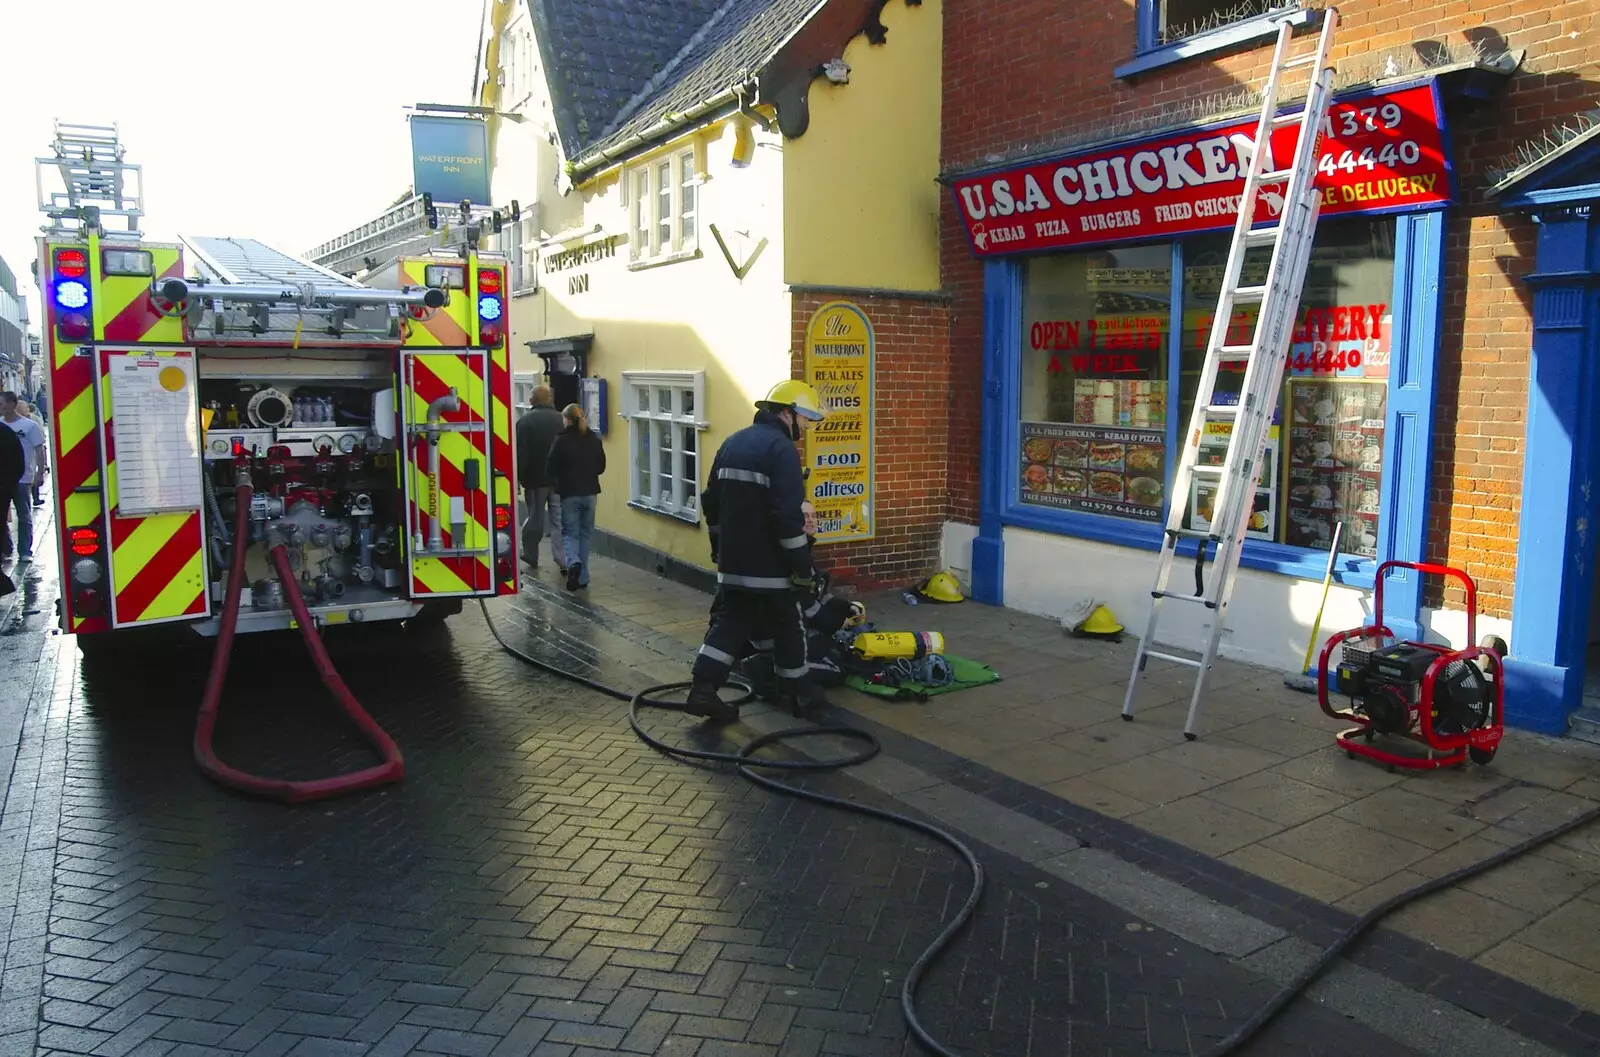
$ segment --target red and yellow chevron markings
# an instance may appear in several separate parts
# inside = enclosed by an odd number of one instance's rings
[[[152,279],[146,276],[101,276],[95,303],[96,319],[104,321],[102,340],[117,343],[181,343],[183,339],[182,321],[178,316],[166,317],[156,311],[151,298]],[[157,279],[182,278],[183,265],[180,248],[143,245],[139,247],[151,252]]]
[[[508,279],[504,269],[476,267],[476,259],[470,284],[474,292],[480,288],[480,275],[485,271],[493,271],[498,281],[493,287],[499,292],[504,314],[499,339],[489,349],[489,381],[492,466],[496,473],[493,483],[495,505],[515,511],[515,472],[512,437],[511,407],[513,402],[513,382],[508,339],[509,313]],[[510,573],[497,583],[496,594],[515,594],[517,589],[519,534],[514,523],[508,529],[512,548],[505,556]]]
[[[109,515],[113,611],[115,627],[207,615],[204,525],[199,510],[131,517],[121,517],[118,508],[115,425],[110,393],[109,358],[122,350],[100,350],[102,431],[105,456],[105,492]],[[162,357],[193,355],[189,351],[153,348],[139,351],[143,355]]]
[[[462,348],[470,345],[469,332],[472,306],[465,290],[452,290],[448,303],[423,319],[409,318],[409,331],[404,344],[411,348]],[[413,259],[400,261],[402,285],[424,289],[426,285],[426,268],[431,264],[456,263],[448,260],[432,259]]]
[[[412,594],[420,596],[482,593],[494,588],[492,514],[489,492],[489,439],[483,431],[440,431],[439,443],[440,465],[436,502],[445,549],[483,549],[483,555],[413,558]],[[464,351],[412,354],[406,357],[408,420],[419,425],[426,422],[428,405],[455,388],[462,404],[459,410],[444,412],[441,421],[457,424],[486,423],[489,411],[484,352]],[[408,436],[411,547],[418,532],[426,533],[430,508],[435,500],[429,481],[429,442],[424,434]],[[450,508],[452,498],[461,498],[464,508],[464,534],[458,539],[452,531]],[[478,487],[467,489],[465,469],[469,460],[477,460]]]
[[[90,357],[77,355],[81,344],[60,340],[57,327],[61,312],[50,294],[49,263],[59,249],[80,249],[92,258],[93,247],[83,242],[48,243],[41,238],[39,258],[41,273],[38,277],[44,311],[43,346],[48,366],[48,396],[51,409],[51,450],[56,497],[57,539],[62,570],[70,569],[76,557],[70,550],[70,530],[84,526],[100,531],[103,519],[100,485],[97,421],[94,388],[94,366]],[[75,590],[63,590],[63,629],[75,633],[101,632],[111,628],[108,607],[80,615],[75,609]]]

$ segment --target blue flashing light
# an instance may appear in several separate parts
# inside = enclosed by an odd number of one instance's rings
[[[66,309],[80,309],[86,306],[89,301],[88,287],[84,283],[74,280],[57,283],[55,298],[57,304]]]
[[[485,295],[479,298],[478,307],[479,316],[482,320],[490,322],[498,320],[502,313],[501,302],[497,297]]]

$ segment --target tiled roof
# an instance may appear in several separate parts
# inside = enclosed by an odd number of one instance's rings
[[[823,0],[529,0],[564,153],[575,162],[621,143],[657,123],[663,114],[685,112],[749,77],[804,23]]]

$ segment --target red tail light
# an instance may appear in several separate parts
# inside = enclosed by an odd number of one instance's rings
[[[88,338],[91,330],[89,319],[85,316],[80,314],[70,314],[62,317],[57,324],[58,339],[67,342],[79,342]]]
[[[55,270],[59,277],[68,278],[80,278],[86,275],[88,271],[88,259],[86,251],[79,249],[63,249],[56,251],[54,258]]]
[[[480,341],[483,346],[489,348],[498,348],[502,342],[503,330],[502,325],[485,323],[480,327]]]
[[[512,519],[511,508],[506,505],[500,505],[498,504],[494,506],[494,526],[496,530],[505,530],[511,525]]]
[[[72,553],[77,556],[84,557],[92,557],[100,551],[101,538],[99,529],[92,526],[72,528],[69,533],[69,546]]]
[[[75,592],[73,599],[73,612],[80,617],[87,617],[101,614],[104,610],[104,597],[99,591],[87,588]]]
[[[479,292],[486,294],[498,294],[502,288],[502,274],[497,270],[487,269],[480,271],[478,279],[479,283]]]
[[[514,572],[512,564],[510,560],[506,558],[500,558],[497,562],[498,577],[501,582],[509,582],[513,580],[514,576]]]

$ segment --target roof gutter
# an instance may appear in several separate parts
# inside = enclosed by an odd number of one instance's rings
[[[595,152],[573,163],[572,181],[575,187],[599,170],[625,161],[628,156],[642,152],[649,144],[669,137],[672,133],[698,123],[709,116],[726,109],[739,110],[741,106],[746,84],[737,84],[717,93],[686,112],[677,120],[663,120],[652,126],[627,138],[616,146]]]

